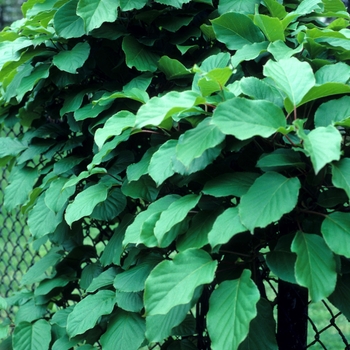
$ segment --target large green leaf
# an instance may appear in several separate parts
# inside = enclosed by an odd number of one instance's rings
[[[66,210],[65,217],[66,222],[70,225],[75,221],[79,220],[83,217],[91,214],[96,206],[98,204],[106,200],[109,188],[103,183],[98,183],[87,188],[78,194],[75,198],[73,202],[69,204]]]
[[[342,83],[346,84],[350,78],[350,66],[342,62],[339,62],[334,64],[326,65],[317,70],[315,74],[316,82],[318,84],[322,84],[330,82],[335,82]]]
[[[77,15],[81,17],[84,21],[86,33],[92,30],[101,26],[105,22],[112,22],[116,20],[117,16],[117,11],[119,3],[119,0],[79,0],[77,8]]]
[[[219,144],[225,139],[225,135],[219,130],[217,126],[211,124],[211,118],[206,118],[193,129],[191,129],[182,134],[179,139],[176,148],[176,156],[187,168],[193,160],[200,157],[207,149],[215,147]]]
[[[246,172],[236,172],[234,173],[228,173],[220,175],[213,179],[206,182],[202,191],[205,194],[217,197],[235,196],[240,197],[245,194],[254,182],[259,175],[258,173]]]
[[[32,324],[28,322],[23,322],[16,326],[14,331],[13,340],[13,348],[17,350],[26,350],[30,349],[41,350],[48,350],[50,345],[51,337],[51,327],[49,323],[45,320],[41,319]]]
[[[145,337],[145,321],[139,314],[135,313],[127,312],[119,309],[114,317],[109,321],[107,329],[105,333],[101,337],[101,344],[104,350],[135,350],[139,349]]]
[[[62,220],[63,211],[61,211],[57,214],[48,207],[45,202],[45,192],[38,199],[35,205],[28,215],[28,224],[30,231],[35,238],[40,238],[50,233],[54,232],[56,228]]]
[[[265,227],[269,224],[280,219],[285,214],[291,211],[296,206],[301,185],[298,178],[288,178],[276,172],[267,172],[258,178],[250,188],[247,193],[242,196],[239,208],[242,224],[248,228],[252,233],[255,227]]]
[[[273,315],[273,311],[270,303],[267,299],[260,298],[257,304],[257,315],[251,322],[249,326],[249,331],[248,335],[243,342],[239,346],[238,350],[267,350],[265,349],[274,350],[278,350],[275,331],[276,327],[276,323]]]
[[[135,115],[128,111],[119,111],[108,119],[104,124],[102,128],[97,129],[95,135],[95,141],[100,150],[106,141],[106,140],[114,136],[120,135],[124,129],[133,127],[135,122]]]
[[[224,14],[228,12],[246,13],[253,14],[255,9],[255,5],[259,4],[259,0],[221,0],[219,1],[218,10],[220,15]]]
[[[201,211],[195,215],[191,221],[191,224],[188,230],[182,235],[178,237],[176,246],[179,251],[183,251],[190,248],[201,248],[209,243],[208,240],[208,234],[211,230],[215,220],[217,219],[218,212]]]
[[[88,295],[77,304],[75,306],[72,312],[69,314],[67,322],[67,333],[72,337],[81,334],[90,329],[94,327],[99,318],[103,315],[110,314],[115,306],[115,292],[108,290],[99,290],[96,294]]]
[[[148,172],[148,167],[151,159],[156,149],[155,147],[150,147],[144,154],[139,162],[131,164],[127,167],[127,172],[126,170],[128,181],[130,182],[139,180],[141,176],[146,175]]]
[[[257,162],[256,166],[259,167],[265,171],[273,171],[282,170],[290,168],[304,168],[305,164],[302,161],[300,157],[300,153],[296,152],[291,149],[276,149],[275,151],[267,154],[263,154],[261,158]]]
[[[32,168],[27,167],[19,168],[18,167],[13,169],[10,179],[10,183],[5,189],[5,198],[4,205],[7,210],[12,210],[17,206],[26,202],[28,198],[28,194],[32,189],[34,185],[37,178],[38,174],[37,170]]]
[[[327,164],[335,160],[339,160],[341,155],[341,147],[342,137],[339,131],[332,125],[325,127],[319,127],[313,130],[308,134],[306,136],[302,137],[304,141],[304,147],[306,154],[310,156],[313,167],[316,174]]]
[[[77,69],[82,67],[89,55],[90,51],[90,45],[86,42],[80,42],[75,45],[71,50],[64,51],[60,51],[57,55],[55,55],[52,61],[55,66],[62,71],[65,71],[72,74],[77,74]]]
[[[262,31],[270,42],[273,42],[278,40],[285,41],[284,27],[283,26],[282,22],[278,18],[272,17],[265,15],[256,14],[254,17],[254,22]]]
[[[51,183],[49,187],[45,193],[45,203],[47,207],[57,214],[63,207],[70,197],[75,191],[75,186],[68,187],[63,189],[63,187],[67,182],[67,178],[59,177]]]
[[[257,26],[253,22],[249,17],[241,13],[228,12],[230,13],[225,13],[218,18],[211,21],[218,41],[222,42],[226,45],[228,49],[232,50],[236,50],[241,49],[244,45],[264,41],[265,37]]]
[[[302,62],[294,57],[286,59],[282,59],[277,62],[270,60],[265,64],[263,72],[265,76],[272,78],[278,88],[285,92],[288,97],[294,106],[298,105],[306,94],[315,84],[315,79],[313,71],[310,65],[306,62]]]
[[[150,225],[148,220],[154,216],[154,215],[158,215],[165,210],[174,202],[180,198],[182,198],[177,195],[167,195],[150,204],[147,209],[139,213],[136,217],[133,223],[128,226],[125,233],[125,237],[123,241],[123,246],[126,246],[131,243],[136,244],[144,243],[147,246],[157,246],[157,241],[154,235],[154,225]]]
[[[58,35],[65,38],[71,38],[80,37],[85,34],[84,23],[83,19],[76,14],[77,6],[79,0],[71,0],[58,9],[54,16],[54,27]]]
[[[350,158],[343,158],[338,162],[334,162],[331,164],[332,168],[332,182],[335,187],[340,188],[344,190],[350,199]]]
[[[158,256],[149,256],[146,260],[135,266],[123,272],[117,274],[114,280],[113,284],[115,289],[119,291],[126,292],[138,292],[144,290],[144,285],[145,281],[153,269],[162,259]]]
[[[123,194],[128,197],[136,199],[142,199],[150,202],[154,201],[157,197],[160,190],[153,181],[148,175],[145,175],[140,177],[137,181],[132,181],[130,182],[126,180],[123,184],[121,189]]]
[[[315,302],[319,301],[329,296],[334,291],[337,277],[336,270],[336,263],[333,254],[324,241],[319,235],[305,233],[298,231],[292,243],[291,248],[292,252],[297,253],[297,258],[295,268],[295,274],[296,280],[300,285],[308,288],[312,301]]]
[[[232,57],[231,62],[234,67],[236,67],[243,61],[247,61],[256,59],[261,53],[266,51],[268,47],[269,42],[265,41],[261,42],[258,42],[244,45],[241,49],[238,49]]]
[[[159,69],[164,73],[169,80],[174,79],[184,78],[189,76],[193,74],[190,70],[185,67],[181,62],[175,59],[171,59],[170,57],[166,56],[162,56],[159,61],[158,64]]]
[[[19,155],[22,151],[26,149],[27,147],[24,142],[20,141],[20,140],[9,137],[1,137],[0,140],[0,156],[1,158],[9,156],[15,156]]]
[[[119,308],[120,308],[126,311],[133,312],[141,312],[144,306],[143,305],[143,292],[123,292],[117,291],[116,294],[116,302]]]
[[[177,140],[171,139],[162,144],[159,148],[153,155],[150,161],[148,169],[149,176],[151,176],[158,186],[162,184],[165,180],[174,174],[175,172],[173,168],[173,158],[175,154],[177,144]]]
[[[138,129],[148,125],[159,125],[165,120],[173,115],[179,114],[182,112],[189,110],[196,105],[205,101],[201,99],[199,94],[193,91],[184,91],[182,92],[172,91],[160,97],[154,97],[150,99],[147,103],[141,106],[136,115],[136,123],[135,125]]]
[[[146,316],[151,315],[166,314],[175,306],[189,303],[193,296],[195,290],[198,286],[212,282],[217,264],[217,262],[212,260],[209,254],[202,250],[193,249],[189,249],[178,254],[171,260],[164,261],[157,265],[146,280],[144,297]]]
[[[257,303],[260,297],[260,294],[255,283],[250,279],[251,273],[249,270],[244,270],[239,279],[222,282],[213,292],[209,300],[209,311],[207,315],[207,321],[208,331],[211,341],[211,347],[213,350],[232,349],[237,349],[239,345],[247,336],[250,322],[257,316]]]
[[[154,229],[154,234],[158,241],[160,247],[167,246],[174,237],[168,237],[169,231],[177,224],[182,222],[185,218],[190,210],[194,208],[198,203],[200,199],[200,196],[193,194],[189,194],[178,199],[169,205],[169,207],[161,213],[159,219],[156,223]]]
[[[152,72],[156,71],[158,65],[158,61],[160,58],[158,55],[151,51],[145,46],[138,42],[134,37],[130,36],[126,36],[123,40],[122,47],[125,54],[126,59],[126,63],[129,68],[135,67],[138,71],[146,72],[150,71]]]
[[[111,221],[117,217],[125,208],[127,204],[126,198],[121,191],[120,187],[116,187],[111,189],[108,193],[106,200],[101,202],[96,205],[91,215],[92,218],[105,221]]]
[[[327,215],[322,224],[321,229],[324,239],[327,244],[333,252],[339,255],[343,255],[346,257],[350,258],[350,213],[344,213],[336,211]]]
[[[315,126],[318,127],[322,126],[327,127],[325,126],[331,125],[335,123],[344,121],[345,123],[350,117],[350,96],[343,96],[343,97],[335,100],[331,100],[320,105],[315,113]],[[338,113],[334,113],[335,110]]]
[[[241,98],[236,97],[220,103],[213,113],[212,123],[218,127],[224,134],[232,135],[241,140],[244,140],[258,135],[266,138],[277,132],[279,128],[286,128],[286,120],[281,108],[270,102],[260,100],[258,101]]]
[[[239,215],[238,208],[234,206],[233,208],[229,208],[225,210],[222,214],[218,216],[212,227],[212,228],[208,234],[208,239],[210,244],[213,248],[218,245],[227,243],[233,236],[237,234],[248,230],[246,227],[242,225]]]

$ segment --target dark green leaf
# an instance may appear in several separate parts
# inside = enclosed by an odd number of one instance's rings
[[[312,301],[315,302],[319,301],[329,296],[334,291],[337,277],[335,260],[333,254],[321,237],[315,234],[301,233],[303,232],[298,231],[292,243],[291,248],[292,252],[297,253],[297,258],[295,268],[295,274],[296,280],[300,285],[308,288]]]

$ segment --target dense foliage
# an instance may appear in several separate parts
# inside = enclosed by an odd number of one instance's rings
[[[261,266],[267,265],[275,277],[307,288],[312,302],[327,298],[350,318],[350,206],[350,154],[349,139],[350,115],[349,16],[341,0],[221,0],[29,0],[21,7],[25,18],[0,32],[0,114],[3,127],[9,129],[20,122],[24,132],[20,138],[0,137],[1,165],[9,165],[11,183],[6,189],[5,207],[10,210],[19,206],[27,217],[35,249],[50,241],[49,253],[28,270],[22,281],[23,289],[11,298],[0,300],[1,307],[19,305],[14,324],[2,326],[14,330],[7,340],[17,350],[69,349],[73,347],[134,350],[160,342],[163,349],[277,349],[273,309],[266,297]]]

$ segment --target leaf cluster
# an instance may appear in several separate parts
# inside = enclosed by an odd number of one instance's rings
[[[327,298],[349,318],[350,194],[349,120],[350,116],[349,16],[341,0],[278,1],[274,0],[154,0],[29,0],[21,7],[25,18],[0,32],[0,112],[2,127],[10,128],[19,123],[24,131],[20,137],[0,137],[0,162],[11,170],[10,184],[5,190],[5,207],[9,210],[19,207],[27,217],[36,250],[49,241],[51,250],[30,268],[22,280],[23,290],[2,302],[0,306],[19,305],[14,331],[9,340],[15,349],[69,349],[74,347],[136,350],[159,342],[163,349],[277,349],[272,304],[268,301],[263,281],[267,266],[274,277],[307,288],[312,302]]]

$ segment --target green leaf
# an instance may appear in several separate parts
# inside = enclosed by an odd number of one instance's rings
[[[138,10],[143,8],[147,3],[147,0],[120,0],[120,4],[119,5],[122,11],[128,11],[136,9]]]
[[[304,45],[300,45],[294,49],[293,49],[286,45],[284,41],[278,40],[273,42],[272,41],[268,47],[267,51],[271,53],[274,57],[276,61],[278,61],[282,59],[287,59],[300,52],[304,49]]]
[[[120,187],[116,187],[108,192],[107,199],[97,204],[91,213],[91,217],[95,219],[106,221],[111,221],[117,217],[121,213],[122,213],[126,206],[127,202],[126,197],[122,193]]]
[[[253,14],[255,10],[255,5],[259,4],[259,0],[220,0],[219,3],[218,7],[218,11],[220,15],[224,14],[228,12],[233,12],[242,13]]]
[[[158,125],[168,118],[174,115],[177,115],[188,110],[204,101],[201,98],[199,94],[193,91],[184,91],[182,92],[172,91],[160,97],[155,97],[151,98],[148,102],[140,107],[136,115],[136,119],[135,128],[141,128],[148,125]]]
[[[111,313],[115,305],[115,292],[108,290],[99,290],[96,294],[88,295],[77,304],[75,306],[72,312],[69,314],[67,322],[67,332],[70,337],[73,337],[86,331],[94,327],[98,320],[102,315],[106,315]]]
[[[54,27],[58,35],[64,38],[79,38],[85,34],[84,23],[83,19],[76,14],[78,2],[80,0],[71,0],[60,7],[57,11],[54,16]]]
[[[155,315],[146,317],[146,338],[151,342],[160,342],[170,336],[172,329],[180,324],[185,318],[191,306],[191,303],[187,303],[189,304],[174,306],[166,315]]]
[[[145,175],[136,181],[129,182],[125,180],[121,189],[123,194],[128,197],[136,199],[142,199],[150,202],[154,201],[157,197],[160,190],[153,181],[148,175]]]
[[[150,160],[154,153],[156,149],[155,147],[150,147],[144,154],[139,162],[132,164],[127,167],[127,177],[129,182],[139,180],[141,176],[146,175],[148,172],[148,168],[150,161]]]
[[[257,315],[251,322],[249,326],[249,331],[248,335],[243,342],[239,346],[238,350],[267,350],[265,349],[274,350],[278,350],[275,331],[276,327],[276,323],[273,315],[273,311],[270,303],[267,299],[260,298],[257,304]]]
[[[247,193],[242,196],[239,209],[242,224],[248,228],[252,233],[255,227],[265,227],[269,224],[280,219],[285,214],[290,212],[296,206],[301,185],[298,178],[288,178],[278,173],[272,172],[268,172],[259,177],[249,189]]]
[[[104,287],[111,286],[113,285],[113,282],[117,272],[115,267],[111,267],[110,268],[103,272],[93,279],[89,286],[86,290],[87,293],[95,292],[96,290],[101,289]]]
[[[175,306],[189,303],[193,296],[195,290],[198,286],[212,282],[217,264],[217,262],[212,260],[209,254],[202,250],[193,249],[189,249],[178,254],[171,260],[166,260],[157,265],[152,271],[146,281],[145,288],[144,297],[146,316],[160,314],[165,315]]]
[[[58,247],[52,247],[49,252],[32,266],[29,269],[23,276],[21,280],[21,286],[38,282],[47,278],[46,272],[54,266],[55,266],[60,259],[62,259],[63,253]]]
[[[259,175],[258,173],[246,172],[237,172],[233,173],[222,174],[206,183],[202,191],[205,194],[217,197],[235,196],[240,197],[245,194],[252,185],[256,179]]]
[[[223,68],[215,68],[204,74],[203,73],[204,77],[198,80],[198,86],[200,89],[202,96],[209,96],[215,92],[222,91],[225,85],[229,79],[232,75],[232,69],[229,67],[225,67]]]
[[[264,0],[264,3],[268,9],[272,17],[276,17],[280,19],[283,19],[287,14],[287,13],[284,6],[277,0]]]
[[[47,206],[45,202],[45,192],[38,199],[35,205],[28,215],[28,223],[29,229],[32,234],[36,239],[44,236],[55,231],[56,228],[62,220],[62,216],[63,212],[61,211],[57,214],[49,208]]]
[[[191,1],[189,0],[155,0],[155,2],[166,5],[175,7],[176,8],[182,8],[183,4],[189,3]]]
[[[231,60],[233,67],[237,67],[240,63],[244,61],[248,61],[256,59],[259,55],[267,50],[269,42],[265,41],[261,42],[258,42],[244,45],[242,48],[238,49],[232,57]]]
[[[214,223],[218,215],[218,212],[201,211],[195,215],[191,221],[191,225],[187,231],[182,236],[178,237],[176,246],[179,251],[183,251],[190,248],[201,248],[210,242],[208,242],[208,234],[211,230]]]
[[[34,298],[20,305],[21,306],[16,313],[15,324],[16,326],[23,322],[32,322],[38,319],[43,318],[46,313],[46,309],[45,305],[36,305]]]
[[[297,258],[295,266],[295,274],[296,280],[300,285],[309,289],[310,296],[313,302],[319,301],[329,296],[334,291],[337,277],[336,270],[336,263],[333,254],[324,241],[323,238],[318,235],[305,233],[298,231],[291,245],[291,251],[297,254]]]
[[[301,158],[299,153],[291,149],[277,149],[271,153],[267,154],[263,154],[257,162],[256,166],[261,168],[264,171],[278,171],[290,168],[304,168],[305,166],[304,162],[302,162]]]
[[[350,257],[350,213],[334,212],[326,216],[326,217],[322,223],[321,230],[323,236],[325,241],[330,249],[335,253],[339,255],[343,255],[348,258]]]
[[[331,164],[332,170],[332,182],[335,187],[343,189],[346,193],[349,198],[350,198],[350,158],[343,158],[338,162],[334,162]]]
[[[110,104],[102,105],[95,105],[91,103],[89,103],[80,108],[75,111],[74,112],[74,117],[76,121],[81,121],[90,118],[94,118],[100,114],[100,113],[109,108],[112,102],[108,103]]]
[[[336,123],[347,122],[350,117],[350,96],[344,96],[340,98],[323,103],[319,106],[315,113],[315,119],[314,119],[316,127],[324,126],[325,127],[329,125],[333,125]],[[338,113],[334,113],[335,110]]]
[[[85,28],[86,32],[90,32],[92,30],[101,26],[105,22],[114,22],[117,18],[117,11],[119,3],[119,0],[79,0],[76,13],[84,20]]]
[[[107,266],[111,264],[120,265],[120,261],[123,251],[123,247],[122,243],[124,238],[125,232],[127,228],[131,223],[133,216],[127,214],[123,216],[122,220],[114,231],[113,235],[109,240],[104,250],[100,259],[102,265]]]
[[[14,331],[13,340],[13,348],[17,350],[26,350],[30,349],[43,350],[48,350],[51,339],[51,327],[49,323],[45,320],[41,319],[32,324],[28,322],[23,322],[16,326]]]
[[[34,295],[36,296],[45,295],[49,294],[53,289],[62,287],[66,286],[69,282],[70,280],[71,279],[65,276],[61,276],[63,277],[55,277],[51,279],[46,279],[40,282],[40,283],[36,288],[34,291]]]
[[[334,82],[346,84],[349,81],[350,77],[350,66],[345,63],[341,62],[339,62],[334,64],[326,65],[317,70],[316,74],[315,72],[316,83],[321,85],[322,84],[330,82]]]
[[[126,311],[133,312],[141,312],[144,306],[143,305],[143,292],[133,293],[123,292],[117,291],[116,294],[116,302],[119,308],[120,308]]]
[[[63,189],[64,185],[68,182],[66,178],[58,178],[52,182],[48,188],[45,193],[45,203],[48,208],[57,214],[63,207],[70,197],[75,191],[75,186],[73,186]]]
[[[310,133],[303,137],[304,142],[303,145],[307,155],[310,156],[313,167],[316,174],[327,164],[335,160],[339,160],[341,155],[341,147],[342,137],[339,131],[338,131],[334,126],[330,125],[326,127],[319,127],[311,131]]]
[[[283,24],[282,23],[278,18],[272,17],[265,15],[256,14],[254,17],[254,24],[258,26],[262,31],[270,42],[273,42],[278,40],[285,41],[284,28]]]
[[[145,282],[150,273],[153,269],[161,260],[158,256],[150,256],[149,258],[137,265],[123,272],[117,274],[114,280],[113,286],[116,290],[124,292],[138,292],[144,290]]]
[[[66,210],[65,217],[66,222],[71,226],[72,223],[82,218],[82,217],[90,215],[93,211],[96,205],[106,200],[109,188],[102,183],[98,183],[87,188],[78,194],[75,198],[73,202],[69,204]]]
[[[258,135],[266,138],[277,132],[279,128],[286,128],[286,121],[282,109],[270,102],[260,100],[258,101],[241,98],[236,97],[220,103],[213,113],[212,122],[215,125],[226,135],[232,135],[241,140],[245,140]]]
[[[260,30],[253,22],[249,17],[241,13],[236,13],[230,12],[222,14],[219,18],[217,18],[211,21],[213,26],[214,31],[218,40],[226,45],[228,49],[232,50],[236,50],[241,49],[244,45],[248,44],[252,44],[257,42],[261,42],[265,40],[264,36]]]
[[[86,42],[80,42],[75,45],[71,50],[64,51],[60,51],[57,55],[54,56],[52,62],[56,67],[62,71],[65,71],[72,74],[77,74],[77,69],[82,67],[89,56],[90,50],[90,45]]]
[[[162,56],[159,61],[158,64],[159,69],[165,74],[168,80],[185,78],[193,74],[190,70],[185,67],[181,62],[175,59],[172,59],[167,56]]]
[[[263,72],[265,76],[272,78],[278,88],[285,92],[288,97],[294,106],[298,105],[306,94],[315,84],[315,78],[311,66],[306,62],[301,62],[297,59],[293,57],[286,59],[282,59],[277,62],[270,60],[265,64]]]
[[[188,214],[188,212],[196,206],[201,198],[200,195],[190,194],[178,199],[169,205],[169,207],[161,213],[159,219],[156,223],[154,229],[154,234],[157,239],[159,246],[162,247],[166,246],[170,244],[168,234],[171,229],[177,224],[183,221]]]
[[[126,312],[119,309],[114,317],[109,321],[107,329],[105,333],[101,336],[100,341],[102,346],[104,350],[135,350],[139,349],[145,337],[145,321],[140,315],[136,313]]]
[[[247,336],[250,322],[257,316],[257,303],[260,297],[257,287],[250,277],[251,272],[245,269],[239,279],[222,282],[213,292],[209,300],[209,311],[207,315],[207,323],[208,331],[211,341],[211,347],[214,350],[229,349],[237,349],[239,345]]]
[[[320,85],[312,87],[299,104],[299,106],[311,101],[312,101],[326,97],[341,94],[346,94],[350,93],[350,86],[346,84],[329,82],[331,83],[327,83]],[[292,103],[285,101],[285,106],[288,113],[290,113],[293,109]]]
[[[157,246],[157,241],[153,233],[155,222],[153,227],[148,220],[156,215],[160,216],[160,213],[167,209],[171,204],[180,198],[182,198],[177,195],[167,195],[150,204],[147,209],[139,213],[136,217],[133,223],[128,226],[125,233],[125,237],[123,241],[123,246],[126,247],[129,243],[138,244],[142,243],[148,246]]]
[[[154,53],[147,49],[147,47],[139,43],[133,36],[127,36],[123,38],[122,48],[125,54],[126,59],[126,63],[129,68],[135,67],[138,71],[149,71],[153,72],[156,71],[160,57]]]
[[[187,168],[193,160],[200,157],[207,149],[212,148],[216,146],[222,142],[225,138],[225,136],[216,126],[211,124],[211,118],[206,118],[193,129],[188,130],[180,136],[176,148],[176,155],[177,159],[183,163]]]
[[[24,142],[21,142],[20,140],[9,137],[1,137],[0,140],[0,158],[3,158],[7,156],[15,156],[19,155],[22,151],[26,149],[27,147]]]
[[[234,206],[233,208],[229,208],[225,210],[222,214],[218,216],[213,225],[212,228],[208,234],[208,240],[213,249],[218,245],[227,243],[234,236],[239,233],[247,231],[246,227],[242,225],[239,215],[238,208]]]
[[[173,168],[173,162],[172,157],[173,159],[175,153],[177,144],[177,140],[171,139],[162,144],[157,151],[153,154],[151,159],[149,163],[148,172],[149,176],[155,181],[158,186],[162,184],[165,180],[174,174],[175,172]]]
[[[272,272],[279,278],[290,283],[296,283],[295,274],[294,270],[296,259],[296,254],[291,251],[291,244],[294,238],[294,234],[288,234],[280,237],[274,250],[270,252],[266,255],[266,261],[267,265]]]
[[[38,173],[36,169],[25,167],[21,168],[17,167],[12,170],[10,178],[10,184],[6,186],[5,191],[5,196],[4,205],[7,210],[11,211],[17,206],[25,203],[28,199],[28,194],[33,188],[38,176]]]

